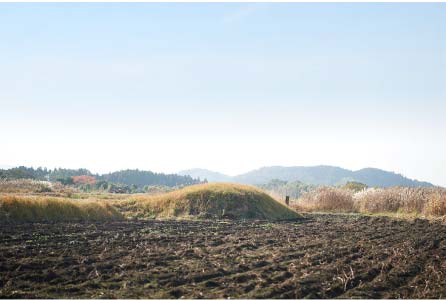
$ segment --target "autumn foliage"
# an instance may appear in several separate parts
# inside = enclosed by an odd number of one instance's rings
[[[95,184],[96,182],[96,178],[92,176],[85,175],[81,175],[79,176],[72,176],[73,183],[76,184]]]

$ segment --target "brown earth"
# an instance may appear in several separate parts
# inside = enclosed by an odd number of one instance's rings
[[[292,222],[190,221],[130,221],[99,223],[73,223],[2,225],[0,232],[0,298],[136,298],[219,297],[268,298],[332,298],[336,297],[387,298],[446,298],[446,225],[423,220],[405,221],[379,217],[309,214],[306,220]]]

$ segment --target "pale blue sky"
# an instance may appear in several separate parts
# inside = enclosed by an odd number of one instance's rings
[[[125,4],[11,4],[1,3],[0,8],[0,124],[1,131],[0,163],[11,165],[88,168],[98,173],[124,168],[136,168],[173,173],[185,168],[200,167],[235,174],[268,165],[308,165],[329,164],[354,169],[376,167],[398,172],[410,177],[446,186],[446,4],[306,4],[302,3],[184,4],[129,3]]]

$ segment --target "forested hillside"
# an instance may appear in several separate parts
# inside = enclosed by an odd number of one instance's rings
[[[124,170],[102,175],[94,174],[86,169],[66,169],[58,168],[53,170],[45,168],[30,168],[21,166],[20,167],[4,170],[0,170],[0,179],[30,179],[54,182],[58,181],[65,184],[75,184],[77,181],[72,179],[79,179],[80,176],[88,176],[93,177],[99,182],[107,182],[130,186],[133,185],[141,188],[147,186],[165,186],[170,187],[185,186],[200,183],[201,181],[190,176],[186,175],[155,173],[150,171],[134,170]]]
[[[150,171],[132,170],[123,170],[99,176],[99,179],[115,183],[122,184],[131,185],[133,184],[139,187],[142,187],[148,185],[157,185],[173,187],[176,186],[184,186],[189,185],[196,184],[200,183],[200,180],[191,178],[193,177],[186,175],[184,176],[175,174],[171,174],[155,173]]]
[[[199,178],[205,180],[205,179],[210,182],[232,182],[234,181],[231,176],[226,175],[218,172],[214,172],[209,170],[197,168],[193,169],[185,170],[178,172],[179,175],[188,175],[194,178]]]
[[[22,166],[18,167],[5,170],[0,170],[0,179],[30,179],[41,180],[56,181],[59,179],[72,178],[70,177],[77,176],[86,175],[91,176],[93,175],[89,170],[85,169],[68,169],[56,168],[52,170],[50,169],[40,167],[35,169],[31,167],[31,168]]]

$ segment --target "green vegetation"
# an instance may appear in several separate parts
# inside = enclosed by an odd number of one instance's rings
[[[283,180],[275,179],[265,184],[258,185],[258,187],[265,191],[272,196],[279,199],[283,199],[287,196],[290,196],[291,199],[297,199],[305,193],[316,189],[316,186],[303,183],[299,181],[289,182]]]
[[[369,187],[365,184],[358,182],[352,181],[350,181],[341,187],[348,190],[351,190],[355,192],[359,192],[364,190],[368,188]]]
[[[45,180],[54,182],[59,180],[63,180],[75,176],[87,175],[91,176],[92,174],[89,170],[85,169],[65,169],[59,168],[52,170],[45,168],[37,168],[37,169],[20,166],[22,167],[13,168],[5,170],[0,170],[0,179],[26,179]]]
[[[98,176],[98,179],[118,184],[130,185],[134,185],[140,188],[142,188],[147,185],[154,185],[171,187],[178,186],[186,186],[200,183],[200,180],[194,179],[188,175],[184,176],[179,175],[175,174],[171,174],[155,173],[150,171],[132,170],[124,170]]]
[[[153,186],[169,189],[178,188],[203,182],[198,179],[194,179],[187,175],[183,176],[175,174],[166,174],[137,170],[124,170],[102,175],[93,174],[87,169],[59,169],[50,170],[46,168],[28,168],[23,166],[6,170],[0,170],[0,180],[20,180],[27,179],[39,181],[45,181],[53,183],[60,183],[67,186],[73,186],[84,192],[101,191],[115,193],[143,193],[152,189]]]
[[[26,222],[49,221],[88,221],[111,220],[118,220],[124,217],[112,206],[106,203],[93,200],[73,200],[61,198],[41,197],[9,196],[0,196],[0,222]]]
[[[178,217],[193,218],[206,218],[259,219],[276,220],[295,219],[300,217],[300,215],[272,198],[268,195],[256,188],[242,185],[225,183],[214,183],[210,184],[204,184],[187,187],[179,190],[163,194],[150,196],[138,196],[132,197],[127,203],[121,202],[116,204],[126,211],[128,216],[166,218]]]

